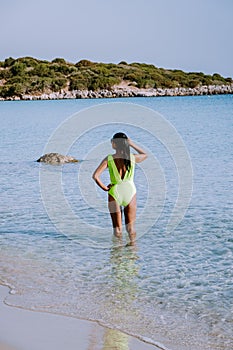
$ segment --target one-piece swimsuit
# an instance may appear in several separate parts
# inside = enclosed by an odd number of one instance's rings
[[[113,157],[112,155],[108,155],[108,166],[110,177],[110,179],[112,186],[108,192],[116,201],[120,206],[127,206],[131,201],[133,197],[136,193],[136,188],[134,182],[135,159],[134,155],[130,153],[131,164],[130,168],[126,171],[124,176],[122,180],[118,170]]]

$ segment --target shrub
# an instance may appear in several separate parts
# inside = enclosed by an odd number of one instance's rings
[[[61,90],[61,89],[66,87],[67,81],[65,78],[58,78],[53,80],[52,81],[50,86],[52,90],[53,91],[57,91]]]
[[[25,93],[25,88],[22,84],[16,83],[14,84],[7,84],[2,87],[1,88],[1,95],[4,99],[5,98],[13,96],[20,96]]]
[[[40,61],[32,57],[24,57],[20,58],[14,61],[25,64],[28,67],[35,67],[39,62]]]
[[[80,75],[76,76],[73,76],[70,80],[69,90],[87,90],[88,88],[88,79]]]
[[[11,57],[10,57],[6,59],[5,59],[4,63],[4,67],[10,67],[12,64],[13,66],[13,64],[15,61],[16,60]]]
[[[10,70],[8,69],[1,69],[0,72],[0,79],[9,79],[11,75]]]
[[[129,64],[125,61],[122,61],[117,64],[119,65],[127,65]]]
[[[118,83],[119,83],[119,79],[112,77],[98,76],[100,77],[95,77],[91,79],[88,85],[88,90],[92,90],[97,91],[95,90],[109,89],[114,85]]]
[[[213,74],[213,79],[215,80],[224,81],[224,79],[220,74],[216,73]]]
[[[202,77],[201,80],[202,85],[209,85],[213,84],[212,76],[208,75],[206,75]]]
[[[49,65],[48,65],[45,63],[39,63],[31,72],[30,70],[30,74],[33,75],[41,77],[50,77],[51,75],[53,76],[55,75],[53,70],[50,69]]]
[[[187,85],[187,87],[194,88],[198,87],[198,86],[200,83],[198,79],[193,79],[189,81]]]
[[[20,76],[24,74],[25,73],[26,65],[24,63],[16,62],[10,67],[10,72],[12,76]]]
[[[52,63],[62,64],[62,65],[66,64],[66,63],[65,59],[61,58],[56,58],[52,60]]]
[[[94,63],[88,60],[84,59],[75,64],[76,67],[84,67],[93,66],[94,64]]]
[[[66,76],[67,75],[68,75],[74,70],[76,69],[74,67],[72,70],[72,68],[65,64],[61,64],[55,63],[50,66],[50,72],[57,72],[61,73]]]

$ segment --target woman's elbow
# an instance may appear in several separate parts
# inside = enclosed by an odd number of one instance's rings
[[[95,171],[92,176],[92,178],[96,183],[98,180],[98,174],[95,172],[97,171]]]
[[[148,157],[147,153],[143,153],[141,156],[141,161],[143,161],[147,159]]]

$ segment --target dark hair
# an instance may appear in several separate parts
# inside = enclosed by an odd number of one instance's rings
[[[126,170],[129,170],[131,166],[130,153],[130,148],[128,142],[128,138],[126,134],[122,132],[115,133],[112,139],[116,145],[122,155],[123,160],[126,167]]]

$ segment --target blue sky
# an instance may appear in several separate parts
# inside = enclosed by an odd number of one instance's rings
[[[42,59],[51,60],[57,57],[62,57],[71,62],[77,62],[82,59],[87,59],[99,62],[112,62],[117,63],[121,61],[150,63],[159,67],[189,71],[201,71],[207,74],[219,73],[226,77],[233,76],[233,19],[233,0],[119,0],[115,1],[109,0],[13,0],[0,0],[0,61],[10,56],[15,58],[25,56],[30,56]]]

